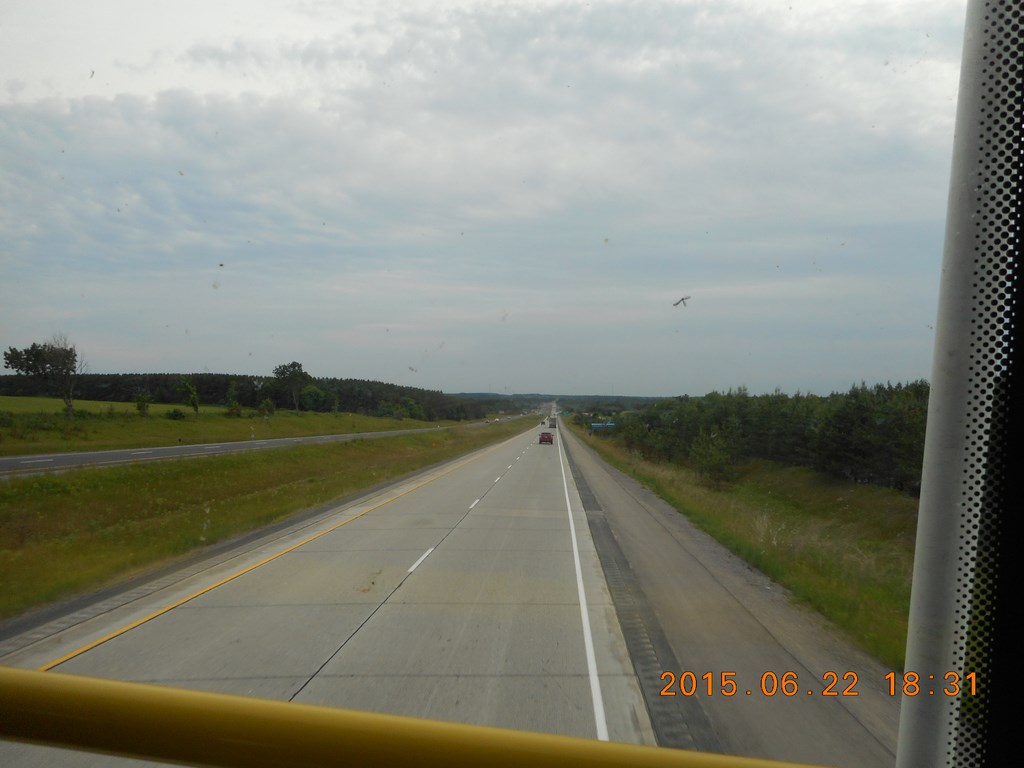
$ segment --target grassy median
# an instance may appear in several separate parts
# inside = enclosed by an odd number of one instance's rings
[[[126,578],[183,554],[286,518],[302,510],[357,493],[381,483],[518,434],[533,423],[533,416],[483,426],[446,428],[420,434],[272,450],[11,478],[0,482],[0,619],[13,616],[33,607],[95,589]]]
[[[148,416],[141,416],[134,404],[76,400],[74,419],[69,420],[64,417],[62,400],[50,398],[0,396],[0,456],[145,447],[282,438],[328,434],[386,431],[440,426],[457,426],[457,422],[426,422],[409,419],[382,418],[349,413],[326,413],[279,411],[271,416],[263,417],[250,410],[243,410],[240,416],[227,416],[227,409],[221,406],[201,406],[198,413],[179,405],[150,404]],[[176,410],[183,418],[171,419],[166,416]]]
[[[646,461],[626,451],[617,441],[594,437],[575,427],[573,432],[596,450],[605,460],[639,480],[740,557],[791,591],[792,595],[825,616],[865,650],[893,669],[903,669],[918,500],[890,489],[835,481],[806,469],[753,461],[741,468],[737,480],[724,489],[712,489],[701,483],[696,473],[684,466]]]

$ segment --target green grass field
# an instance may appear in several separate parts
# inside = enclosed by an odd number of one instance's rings
[[[102,587],[203,547],[284,519],[298,512],[365,490],[375,485],[518,434],[535,422],[532,416],[477,428],[453,427],[419,434],[245,453],[10,478],[0,481],[0,618],[11,617],[33,607]]]
[[[218,406],[201,406],[198,415],[183,406],[151,404],[148,417],[139,416],[134,404],[91,401],[77,401],[75,407],[76,417],[70,421],[64,418],[62,400],[50,398],[0,396],[0,455],[52,453],[295,437],[325,434],[385,431],[422,427],[453,426],[458,422],[424,422],[407,419],[382,418],[345,413],[323,413],[279,411],[266,419],[246,410],[241,417],[228,417],[225,408]],[[186,412],[186,419],[170,420],[165,415],[174,408]]]
[[[904,660],[918,500],[890,489],[834,481],[804,468],[754,462],[741,467],[737,481],[719,491],[701,484],[695,472],[686,467],[642,460],[608,438],[596,438],[573,426],[574,431],[610,463],[644,483],[733,552],[790,590],[794,597],[821,613],[864,649],[894,669],[902,669]]]

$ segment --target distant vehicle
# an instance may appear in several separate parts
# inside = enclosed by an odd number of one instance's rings
[[[556,420],[553,416],[548,422],[548,426],[551,428],[556,428]]]
[[[539,444],[553,444],[553,434],[549,432],[542,432],[539,436]]]

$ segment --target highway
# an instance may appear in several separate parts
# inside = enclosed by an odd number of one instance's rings
[[[538,445],[536,430],[418,475],[245,546],[141,585],[0,642],[1,664],[455,721],[826,765],[893,766],[899,701],[885,693],[882,666],[845,642],[817,616],[790,603],[784,591],[720,547],[650,492],[609,467],[563,428],[556,431],[555,446]],[[0,765],[108,765],[108,759],[0,742]],[[789,671],[799,679],[798,694],[764,693],[760,685]],[[700,691],[682,695],[687,671]],[[824,694],[830,670],[838,675],[832,696]]]
[[[95,451],[7,456],[0,457],[0,477],[70,469],[88,466],[109,466],[161,460],[204,457],[237,452],[263,450],[305,444],[384,438],[399,435],[433,431],[438,428],[418,428],[377,432],[350,433],[297,437],[180,445]],[[487,422],[474,422],[466,426],[485,426]]]
[[[592,541],[584,512],[559,446],[537,445],[534,431],[432,470],[264,540],[9,639],[0,646],[0,663],[15,666],[439,719],[648,744],[655,740]],[[7,766],[108,765],[109,759],[0,741],[0,764]]]
[[[900,699],[889,695],[883,665],[852,645],[814,612],[795,604],[782,588],[719,545],[652,492],[608,465],[563,430],[560,436],[568,442],[591,528],[653,719],[661,743],[722,753],[819,765],[882,768],[895,765]],[[796,692],[785,681],[796,680]]]

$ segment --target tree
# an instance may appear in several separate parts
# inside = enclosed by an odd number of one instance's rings
[[[153,400],[152,394],[147,389],[140,389],[136,392],[135,399],[136,409],[140,416],[144,417],[148,417],[149,413],[149,407]]]
[[[325,411],[327,408],[328,398],[327,394],[323,391],[314,383],[308,383],[301,389],[300,399],[302,406],[308,411]]]
[[[293,362],[275,367],[274,372],[275,377],[286,391],[290,392],[296,413],[300,410],[300,403],[303,387],[308,383],[312,381],[312,377],[304,371],[300,363],[293,361]]]
[[[198,415],[199,407],[200,403],[197,389],[191,377],[183,376],[179,377],[179,386],[185,398],[187,405],[192,408],[195,414]]]
[[[35,343],[22,350],[11,347],[3,354],[5,367],[38,380],[51,392],[62,398],[67,418],[73,418],[73,402],[75,377],[85,371],[86,366],[83,361],[79,361],[76,349],[68,340],[64,334],[55,334],[50,340],[41,344]]]
[[[700,476],[706,480],[715,488],[720,487],[725,480],[730,479],[733,459],[726,437],[720,433],[716,431],[710,433],[702,429],[693,441],[690,451],[690,459],[696,467]]]
[[[241,402],[239,401],[238,384],[235,380],[229,382],[225,399],[227,406],[227,416],[240,417],[242,414]]]

